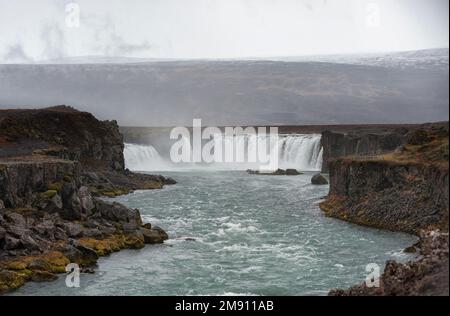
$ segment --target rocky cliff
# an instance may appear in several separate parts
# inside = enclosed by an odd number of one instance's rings
[[[378,289],[369,289],[364,285],[353,288],[347,291],[338,290],[331,293],[333,295],[412,295],[441,294],[444,289],[448,296],[448,237],[449,203],[449,158],[448,125],[426,125],[409,132],[404,145],[392,152],[386,154],[369,156],[350,156],[334,159],[329,162],[330,192],[327,199],[319,205],[326,215],[354,223],[377,228],[410,233],[420,236],[422,240],[418,247],[423,256],[419,261],[409,263],[405,265],[389,262],[382,277],[382,287]],[[441,277],[447,275],[446,279]]]
[[[408,129],[404,128],[398,128],[391,131],[368,132],[350,132],[346,133],[327,130],[322,133],[322,145],[324,150],[323,155],[323,167],[322,172],[328,173],[329,171],[330,162],[336,158],[350,156],[356,156],[377,155],[393,151],[394,150],[405,143],[407,138]]]
[[[330,191],[328,199],[320,205],[327,215],[369,226],[413,233],[418,233],[421,229],[442,228],[448,229],[448,211],[449,203],[448,191],[449,187],[448,166],[448,129],[440,125],[435,125],[416,130],[408,134],[406,144],[395,151],[384,155],[366,156],[349,156],[331,160],[329,164],[330,186]]]
[[[99,257],[124,248],[142,248],[146,244],[161,243],[169,237],[163,230],[148,223],[143,224],[139,211],[131,209],[117,203],[109,203],[95,197],[125,194],[137,189],[156,189],[175,181],[160,176],[138,175],[124,169],[122,137],[115,122],[100,122],[88,113],[82,113],[67,107],[57,107],[41,110],[12,110],[0,111],[0,293],[18,288],[28,281],[47,281],[56,279],[56,273],[65,273],[68,263],[76,263],[84,269],[95,263]]]
[[[379,228],[412,233],[417,233],[422,229],[443,228],[448,229],[448,192],[449,186],[448,167],[438,165],[418,163],[401,163],[392,161],[376,160],[358,160],[345,158],[333,161],[330,165],[330,193],[327,201],[320,205],[328,216],[335,217],[359,224]]]
[[[86,168],[124,170],[123,140],[116,121],[99,121],[91,113],[81,112],[66,106],[59,106],[50,108],[37,110],[10,110],[0,111],[0,134],[3,141],[3,156],[16,156],[17,152],[14,147],[21,147],[22,152],[27,149],[29,154],[38,149],[43,153],[65,159],[78,161]]]
[[[125,248],[142,248],[146,244],[162,243],[168,236],[162,229],[143,223],[139,212],[116,203],[111,204],[93,197],[88,187],[82,185],[80,163],[42,156],[33,157],[4,159],[0,159],[0,293],[20,287],[27,281],[47,281],[56,279],[56,273],[64,273],[66,265],[73,262],[84,268],[96,263],[98,257]]]
[[[100,121],[91,114],[86,112],[80,112],[68,106],[58,106],[54,107],[36,110],[0,110],[0,158],[22,157],[22,160],[29,160],[29,157],[43,156],[78,162],[83,175],[81,181],[97,196],[115,196],[128,193],[138,189],[158,189],[167,184],[175,184],[174,180],[158,176],[133,174],[124,168],[124,157],[123,152],[124,146],[123,139],[116,121]],[[36,168],[31,171],[34,177],[39,177],[40,173]]]

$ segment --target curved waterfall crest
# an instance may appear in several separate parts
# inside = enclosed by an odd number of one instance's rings
[[[290,134],[288,135],[278,135],[278,142],[279,162],[280,168],[286,169],[291,168],[304,171],[318,171],[322,169],[323,149],[321,145],[321,134]],[[126,143],[124,152],[126,167],[131,170],[140,171],[147,171],[179,169],[182,165],[172,163],[169,158],[163,157],[153,145],[146,145],[130,144]],[[257,139],[254,136],[241,135],[234,136],[232,140],[225,138],[223,143],[234,141],[237,154],[246,156],[249,149],[256,146]],[[244,163],[234,163],[226,166],[227,169],[234,169],[239,170],[254,167]],[[217,164],[217,168],[223,168],[224,164]],[[213,169],[216,164],[208,165],[208,167]],[[268,137],[266,136],[256,136],[259,137]]]

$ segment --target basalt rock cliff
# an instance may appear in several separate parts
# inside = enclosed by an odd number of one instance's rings
[[[69,107],[58,107],[41,110],[12,110],[0,111],[0,293],[18,288],[28,281],[48,281],[56,279],[56,273],[65,273],[68,263],[77,263],[83,270],[96,263],[98,257],[126,248],[142,248],[146,244],[161,243],[169,237],[161,228],[143,223],[138,210],[130,209],[120,204],[107,202],[97,197],[125,194],[137,189],[156,189],[175,181],[160,176],[138,175],[124,169],[123,146],[122,137],[115,122],[100,122],[88,113],[79,112]]]
[[[370,289],[363,285],[347,290],[337,290],[330,293],[334,295],[409,295],[448,294],[448,228],[449,206],[448,124],[432,124],[407,132],[403,145],[388,153],[366,156],[350,156],[333,159],[329,163],[330,192],[327,198],[320,206],[326,215],[354,223],[377,228],[410,233],[421,237],[421,242],[418,247],[423,256],[419,261],[402,264],[389,262],[382,277],[382,287],[377,289]],[[446,274],[447,278],[441,278]]]
[[[125,169],[123,150],[124,146],[123,139],[116,121],[100,121],[91,114],[86,112],[81,112],[67,106],[57,106],[38,110],[0,110],[0,158],[23,157],[53,157],[65,160],[78,162],[82,171],[82,182],[89,187],[93,194],[97,196],[115,196],[129,193],[138,189],[158,189],[167,184],[175,184],[174,180],[159,176],[134,174]]]
[[[352,132],[346,133],[327,130],[322,133],[323,159],[323,163],[322,172],[328,173],[331,161],[339,157],[377,155],[393,151],[400,146],[405,144],[406,142],[408,130],[405,128],[398,128],[391,131],[369,132]]]
[[[30,154],[34,151],[64,159],[78,161],[86,168],[124,170],[123,141],[116,121],[99,121],[92,114],[85,112],[80,112],[70,107],[64,106],[57,106],[49,108],[36,110],[12,110],[0,111],[0,136],[3,140],[4,145],[0,153],[4,156],[13,156]]]

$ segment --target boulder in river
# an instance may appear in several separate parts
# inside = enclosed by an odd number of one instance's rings
[[[298,171],[295,169],[286,169],[286,175],[291,176],[301,175],[302,173]]]
[[[257,170],[253,170],[249,169],[247,171],[248,174],[255,175],[275,175],[273,176],[285,175],[290,176],[301,175],[302,173],[297,171],[296,169],[285,169],[287,170],[282,169],[278,169],[272,172],[261,172]]]
[[[329,183],[327,179],[321,174],[317,174],[312,177],[311,182],[314,185],[327,185]]]

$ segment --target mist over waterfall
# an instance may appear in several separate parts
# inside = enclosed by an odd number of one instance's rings
[[[163,159],[158,152],[153,146],[149,145],[125,144],[124,152],[125,164],[126,168],[136,171],[142,171],[163,170],[167,169],[167,166]]]
[[[154,146],[150,145],[125,144],[125,149],[124,154],[126,167],[131,170],[138,171],[160,171],[173,170],[187,168],[199,168],[241,170],[258,168],[258,164],[248,162],[248,151],[256,146],[261,137],[268,137],[266,136],[260,136],[254,137],[246,135],[227,137],[223,136],[220,143],[225,144],[234,141],[235,155],[245,157],[244,162],[223,163],[201,164],[176,164],[170,161],[169,153],[159,152]],[[279,157],[279,167],[285,169],[290,168],[302,171],[318,171],[322,169],[323,149],[321,145],[321,134],[294,134],[292,135],[277,135],[277,142]],[[268,147],[270,142],[267,141]]]
[[[322,170],[323,153],[323,149],[321,145],[321,134],[313,134],[311,135],[296,135],[280,136],[279,150],[280,156],[280,164],[282,168],[291,168],[306,171]]]

